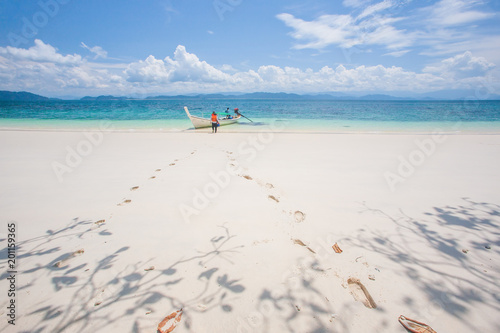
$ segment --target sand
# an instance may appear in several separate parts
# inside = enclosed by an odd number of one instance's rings
[[[500,135],[330,134],[279,133],[279,129],[250,133],[224,133],[223,129],[215,136],[207,130],[184,133],[160,133],[0,131],[1,302],[1,332],[154,332],[167,315],[178,318],[161,323],[176,332],[405,332],[397,319],[401,315],[429,324],[436,332],[500,331],[497,319],[500,313],[500,190]],[[16,223],[16,326],[8,324],[8,307],[7,224]]]

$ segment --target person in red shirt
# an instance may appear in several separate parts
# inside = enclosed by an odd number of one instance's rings
[[[218,118],[216,113],[214,111],[211,116],[212,128],[212,133],[217,133],[217,128],[219,124]]]

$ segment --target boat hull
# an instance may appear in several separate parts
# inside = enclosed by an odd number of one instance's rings
[[[194,116],[191,115],[187,107],[184,107],[185,111],[192,123],[195,128],[194,129],[211,127],[212,125],[211,119]],[[236,123],[240,120],[241,116],[238,116],[232,119],[219,119],[219,123],[221,126],[228,125]]]

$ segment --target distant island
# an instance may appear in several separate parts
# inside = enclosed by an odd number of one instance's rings
[[[360,100],[373,98],[375,100],[400,100],[411,99],[409,98],[401,98],[388,95],[368,95],[360,97],[357,97],[344,94],[308,94],[282,93],[256,92],[254,93],[228,94],[207,94],[185,95],[175,95],[169,96],[167,95],[151,96],[143,98],[136,98],[109,96],[111,95],[93,97],[87,96],[79,99],[83,101],[103,101],[126,100],[168,100],[191,99],[229,99],[264,100]]]
[[[464,90],[459,91],[448,91],[432,92],[424,94],[419,94],[412,97],[399,97],[383,94],[371,94],[358,96],[337,92],[314,94],[306,94],[286,93],[282,92],[276,93],[265,92],[243,93],[194,94],[186,95],[162,95],[139,98],[121,96],[103,95],[94,97],[88,96],[72,100],[89,101],[114,101],[137,100],[168,100],[191,99],[236,99],[240,100],[244,99],[249,100],[346,100],[377,101],[433,100],[475,100],[469,96],[474,96],[473,92]],[[0,91],[0,101],[47,101],[62,100],[55,98],[50,98],[23,91],[22,92]],[[493,94],[488,96],[487,100],[500,100],[500,95]]]
[[[22,92],[0,91],[0,101],[40,101],[59,100],[55,98],[50,98],[23,91]]]
[[[126,100],[130,98],[124,97],[117,97],[109,95],[104,96],[104,95],[101,96],[94,97],[88,96],[86,96],[80,99],[80,100],[85,101],[96,101],[121,100]]]
[[[191,99],[200,99],[205,100],[218,99],[257,100],[343,100],[380,101],[394,101],[427,100],[474,100],[469,96],[474,96],[471,92],[465,91],[443,91],[417,95],[412,97],[400,97],[384,94],[372,94],[357,96],[338,92],[315,94],[306,94],[286,93],[282,92],[276,93],[265,92],[243,93],[196,94],[184,95],[166,95],[150,96],[142,98],[138,98],[121,96],[120,97],[107,95],[92,97],[87,96],[79,99],[85,101],[101,101],[132,100],[168,100]],[[486,100],[500,100],[500,95],[490,95]]]

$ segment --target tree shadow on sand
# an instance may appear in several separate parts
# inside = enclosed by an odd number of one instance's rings
[[[227,312],[232,312],[231,300],[246,290],[239,279],[235,279],[221,268],[210,263],[217,258],[231,263],[230,255],[237,252],[241,246],[233,245],[235,237],[225,225],[220,226],[222,232],[208,237],[207,241],[211,246],[211,250],[180,259],[167,266],[145,269],[151,260],[126,265],[117,270],[118,259],[124,259],[131,248],[123,247],[108,255],[105,255],[95,263],[84,262],[83,256],[58,267],[57,263],[72,257],[73,253],[65,253],[52,260],[55,254],[63,251],[58,247],[52,245],[54,240],[62,238],[73,239],[92,232],[100,237],[107,237],[111,234],[108,230],[103,233],[105,225],[97,225],[90,221],[79,221],[75,219],[70,225],[55,231],[49,230],[46,235],[25,241],[19,243],[19,258],[38,256],[37,261],[45,264],[39,264],[19,273],[28,284],[18,289],[27,291],[38,283],[51,283],[54,293],[63,292],[65,299],[64,304],[55,304],[45,297],[34,300],[40,307],[32,306],[30,313],[23,313],[17,321],[26,328],[24,332],[47,332],[90,331],[111,329],[126,317],[131,326],[126,331],[139,332],[155,318],[156,325],[172,310],[185,309],[182,319],[183,324],[189,332],[191,324],[191,314],[198,312],[206,312],[218,307]],[[195,295],[188,297],[175,296],[172,290],[186,279],[196,282],[192,289],[198,291]],[[196,271],[185,272],[188,266],[183,265],[193,261],[198,263]],[[156,326],[147,329],[154,332]],[[44,259],[48,253],[52,255]]]
[[[328,331],[320,317],[333,313],[333,306],[325,296],[314,286],[315,282],[314,273],[322,271],[316,260],[299,266],[301,268],[295,274],[291,273],[284,282],[283,287],[276,290],[264,289],[259,298],[259,306],[263,315],[262,322],[261,332],[270,332],[269,321],[271,317],[279,318],[286,328],[286,332],[299,332],[306,328],[297,326],[300,324],[299,316],[306,316],[310,318],[307,329],[311,332],[319,333]]]
[[[298,259],[294,268],[290,270],[283,276],[283,280],[279,287],[272,289],[265,288],[260,295],[257,307],[257,311],[248,317],[246,322],[242,321],[240,325],[244,331],[255,332],[273,332],[278,331],[298,333],[303,332],[319,333],[336,332],[352,332],[352,328],[344,318],[338,317],[340,312],[355,315],[359,310],[359,305],[354,299],[347,303],[327,297],[320,287],[322,279],[328,283],[342,283],[340,278],[328,273],[330,268],[326,269],[321,260],[313,256]],[[378,332],[387,331],[387,322],[373,323],[369,331]],[[370,310],[384,312],[383,307]],[[350,292],[345,290],[346,294]]]
[[[474,304],[485,304],[496,311],[500,311],[500,290],[497,276],[492,268],[491,255],[500,255],[500,205],[482,202],[475,202],[468,198],[463,198],[463,204],[455,206],[435,207],[425,214],[428,218],[417,220],[401,211],[397,218],[381,210],[372,208],[365,204],[364,212],[383,216],[392,222],[395,227],[393,233],[360,230],[354,235],[341,240],[343,244],[354,247],[360,247],[383,256],[397,264],[419,290],[427,296],[430,306],[426,309],[418,309],[411,298],[405,297],[404,302],[413,313],[420,313],[425,317],[435,317],[444,312],[460,318],[474,308]],[[464,326],[474,330],[474,324],[462,320]],[[500,324],[496,324],[496,328],[500,332]]]
[[[459,319],[463,324],[463,330],[476,331],[477,323],[464,321],[463,316],[474,309],[475,304],[487,305],[495,312],[500,311],[500,292],[494,270],[482,265],[493,255],[500,255],[500,205],[473,201],[464,197],[462,205],[455,206],[435,207],[423,215],[427,218],[417,220],[401,211],[395,216],[364,204],[363,214],[375,214],[387,219],[394,225],[393,232],[370,231],[359,229],[347,237],[336,239],[346,251],[356,248],[379,254],[396,264],[398,272],[410,278],[413,287],[426,296],[428,307],[424,309],[411,296],[401,295],[401,302],[409,313],[416,314],[418,319],[433,323],[440,314],[447,313]],[[342,301],[325,298],[319,287],[325,269],[332,265],[331,256],[321,261],[321,256],[313,255],[309,261],[296,263],[297,271],[290,270],[281,283],[281,287],[263,289],[254,312],[239,323],[244,332],[274,332],[278,325],[283,332],[352,332],[351,322],[360,320],[360,304],[355,301]],[[397,323],[397,318],[382,316],[380,320],[365,323],[366,329],[372,332],[385,332]],[[328,283],[341,283],[342,277],[327,274]],[[387,309],[383,302],[377,308],[368,310],[385,313]],[[492,319],[488,325],[500,332],[500,326]],[[456,237],[460,233],[470,236],[463,240]],[[470,251],[462,252],[467,247]]]

